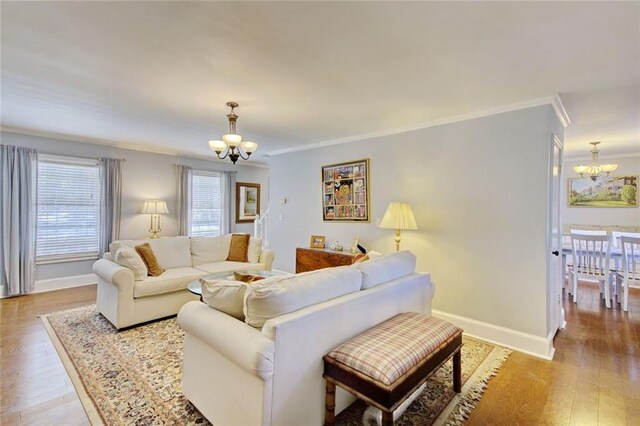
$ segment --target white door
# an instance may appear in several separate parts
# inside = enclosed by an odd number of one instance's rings
[[[549,235],[549,284],[549,325],[550,331],[554,334],[558,329],[565,328],[564,311],[562,303],[562,291],[564,279],[564,272],[562,269],[562,232],[560,202],[560,197],[562,174],[562,155],[563,149],[562,142],[554,135],[551,142],[552,146],[552,154],[550,172],[550,206],[549,211],[550,215],[549,222],[550,226]]]

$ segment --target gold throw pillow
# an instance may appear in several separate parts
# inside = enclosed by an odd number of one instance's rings
[[[250,234],[233,234],[231,240],[230,248],[228,256],[227,261],[248,262],[248,253]]]
[[[166,270],[160,266],[152,250],[151,246],[147,243],[140,245],[135,247],[136,252],[140,255],[148,270],[148,276],[160,276]]]

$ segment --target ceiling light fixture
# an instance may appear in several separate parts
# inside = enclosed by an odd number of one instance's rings
[[[600,165],[598,161],[598,157],[599,151],[597,145],[602,142],[597,141],[589,143],[594,146],[591,152],[592,156],[592,160],[591,165],[582,165],[574,167],[574,171],[579,174],[583,178],[588,176],[591,180],[595,182],[598,177],[607,176],[612,172],[616,170],[618,166],[617,164],[606,164]]]
[[[222,135],[222,140],[213,140],[209,141],[209,148],[216,153],[219,159],[226,159],[228,156],[234,165],[238,159],[248,160],[250,156],[257,148],[257,143],[249,141],[242,141],[242,137],[236,133],[236,122],[238,117],[233,110],[238,107],[238,104],[234,102],[227,102],[226,105],[230,107],[231,111],[227,116],[229,123],[229,133]],[[225,154],[221,155],[224,150]]]

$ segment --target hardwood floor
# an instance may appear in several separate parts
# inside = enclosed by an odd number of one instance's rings
[[[640,290],[632,289],[629,313],[624,313],[617,307],[608,311],[599,299],[598,288],[596,284],[582,283],[579,287],[579,303],[575,305],[565,300],[568,327],[557,334],[555,341],[556,353],[553,361],[546,361],[517,352],[513,353],[499,373],[489,384],[488,389],[467,423],[471,425],[640,425]],[[0,425],[84,425],[89,424],[72,385],[37,315],[80,306],[95,302],[95,285],[71,289],[0,300]]]

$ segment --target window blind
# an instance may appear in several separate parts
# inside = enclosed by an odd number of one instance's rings
[[[194,171],[192,178],[191,211],[191,236],[216,236],[221,234],[221,177],[219,173],[203,172]]]
[[[97,255],[99,243],[99,204],[100,200],[99,169],[97,164],[87,164],[71,159],[67,162],[56,160],[40,160],[38,166],[37,193],[37,257],[40,261],[52,259]]]

